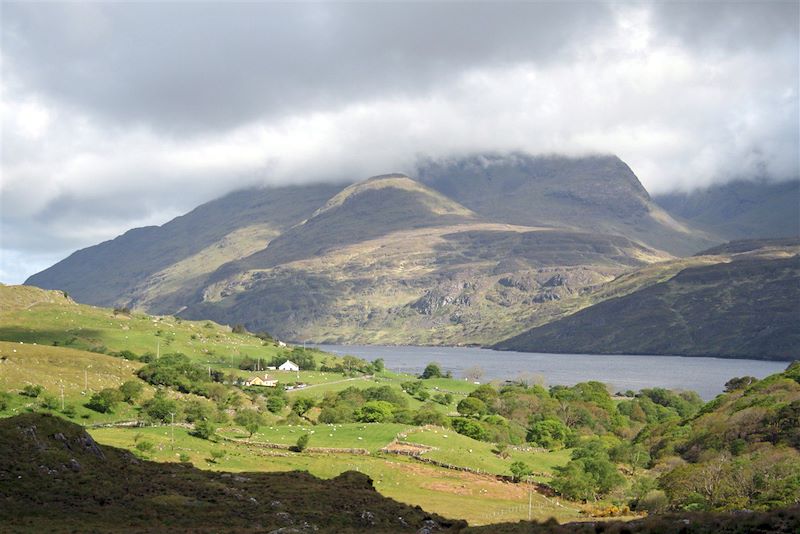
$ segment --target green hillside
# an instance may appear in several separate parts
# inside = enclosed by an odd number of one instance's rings
[[[292,186],[270,189],[248,189],[232,193],[207,203],[163,225],[133,229],[114,239],[76,252],[50,268],[29,278],[25,283],[43,288],[65,290],[79,302],[109,307],[120,306],[138,307],[156,314],[172,313],[182,306],[188,295],[196,291],[206,275],[225,263],[244,257],[263,248],[275,237],[288,228],[302,221],[344,186],[320,184],[308,186]]]
[[[103,308],[79,304],[60,291],[49,291],[30,286],[0,286],[0,340],[66,347],[103,353],[129,351],[137,355],[179,352],[200,361],[229,366],[244,357],[271,359],[275,356],[289,354],[292,348],[278,346],[277,342],[263,340],[247,333],[233,333],[231,328],[208,321],[188,321],[169,316],[153,316],[121,309]]]
[[[734,244],[711,250],[709,254],[676,263],[668,262],[660,271],[657,265],[641,271],[661,276],[643,276],[641,272],[628,275],[598,290],[593,305],[500,343],[496,347],[501,349],[540,352],[619,354],[666,354],[792,360],[800,351],[800,259],[795,240],[792,246],[779,246],[786,243]],[[634,285],[618,292],[627,280],[635,281]]]

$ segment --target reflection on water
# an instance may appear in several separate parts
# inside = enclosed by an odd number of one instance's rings
[[[789,362],[768,362],[752,360],[663,356],[558,354],[525,353],[474,348],[450,347],[319,345],[320,349],[337,354],[348,354],[369,360],[382,358],[390,370],[419,374],[429,362],[438,362],[444,371],[451,371],[454,377],[462,377],[466,369],[477,366],[484,371],[484,381],[513,379],[521,373],[542,375],[547,385],[561,384],[570,385],[583,381],[596,380],[611,385],[614,391],[636,390],[653,387],[694,390],[707,400],[722,392],[725,384],[730,378],[747,375],[759,378],[784,370]]]

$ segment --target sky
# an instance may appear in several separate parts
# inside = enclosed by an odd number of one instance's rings
[[[411,174],[419,158],[444,158],[479,152],[525,151],[534,154],[616,154],[629,164],[650,192],[687,191],[736,179],[786,180],[800,176],[799,41],[798,2],[729,2],[337,3],[189,2],[3,3],[0,15],[0,145],[0,282],[19,283],[74,251],[114,237],[133,227],[162,223],[224,193],[247,186],[328,181],[355,181],[396,170]]]

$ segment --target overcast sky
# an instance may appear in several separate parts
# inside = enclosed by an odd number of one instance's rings
[[[627,162],[651,193],[690,189],[737,178],[789,179],[798,176],[800,135],[798,100],[800,19],[797,2],[526,3],[284,4],[253,3],[3,3],[1,65],[2,171],[0,229],[0,282],[17,283],[75,250],[111,238],[134,226],[161,223],[225,192],[248,185],[360,179],[392,171],[412,172],[419,155],[437,158],[477,151],[522,150],[533,153],[614,153]]]

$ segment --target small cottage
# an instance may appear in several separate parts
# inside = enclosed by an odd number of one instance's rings
[[[277,387],[277,379],[270,378],[267,374],[262,378],[257,376],[246,380],[244,383],[245,386],[254,386],[273,387]]]

